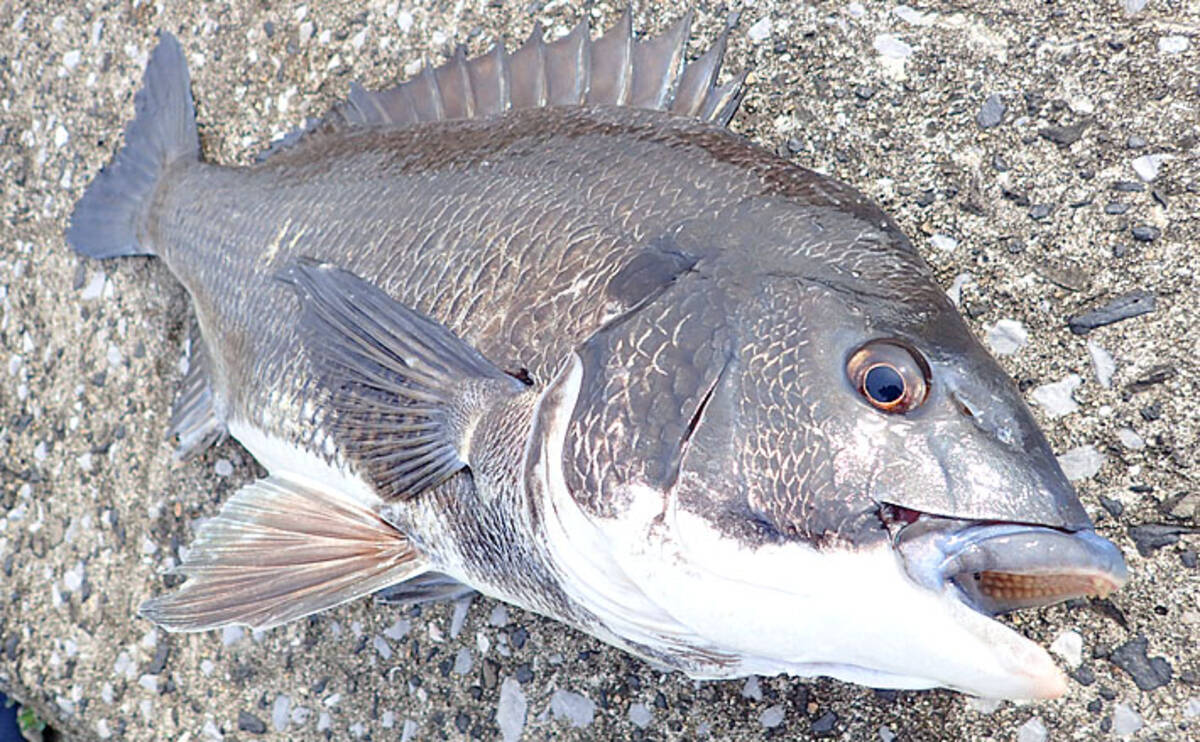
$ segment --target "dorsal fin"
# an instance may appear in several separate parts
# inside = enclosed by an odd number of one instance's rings
[[[392,88],[371,92],[354,83],[347,100],[333,109],[324,119],[275,143],[267,154],[295,145],[312,132],[327,132],[362,126],[406,126],[429,121],[489,117],[514,109],[569,105],[617,105],[668,111],[726,126],[742,98],[745,72],[719,87],[716,82],[728,39],[728,28],[699,59],[685,64],[684,57],[693,15],[690,11],[662,35],[640,41],[634,40],[631,12],[627,9],[614,26],[601,36],[592,40],[586,16],[565,36],[546,44],[540,24],[535,24],[528,41],[510,53],[500,43],[483,55],[469,59],[461,45],[449,61],[435,68],[427,65],[416,76]]]

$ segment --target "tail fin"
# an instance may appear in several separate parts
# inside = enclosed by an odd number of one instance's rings
[[[145,71],[142,88],[135,97],[135,117],[126,128],[123,147],[88,187],[72,215],[66,239],[77,252],[95,258],[153,254],[138,242],[138,232],[159,180],[170,165],[183,158],[199,158],[199,144],[189,77],[181,46],[173,35],[163,32]]]

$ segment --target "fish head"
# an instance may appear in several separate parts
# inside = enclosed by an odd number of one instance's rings
[[[737,670],[692,668],[692,674],[823,674],[880,687],[948,687],[988,697],[1053,697],[1065,691],[1063,676],[1043,649],[993,618],[998,614],[1113,590],[1127,579],[1123,557],[1115,545],[1099,537],[1012,380],[974,336],[914,253],[886,259],[873,275],[850,260],[833,269],[768,272],[735,284],[703,277],[681,281],[638,316],[605,330],[616,335],[583,352],[565,466],[580,471],[599,461],[606,474],[573,481],[584,505],[601,517],[624,574],[659,607],[698,635],[697,643],[732,652]]]

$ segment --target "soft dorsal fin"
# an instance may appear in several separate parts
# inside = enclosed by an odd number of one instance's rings
[[[743,95],[744,71],[723,85],[716,84],[728,37],[728,28],[702,57],[685,64],[684,57],[693,15],[690,11],[663,34],[640,41],[634,40],[631,12],[627,9],[614,26],[601,36],[592,40],[586,15],[567,35],[546,44],[540,24],[536,24],[527,42],[509,53],[501,43],[483,55],[468,59],[461,45],[451,59],[437,68],[428,66],[411,79],[385,90],[368,91],[355,82],[346,101],[334,108],[324,119],[308,124],[300,134],[293,132],[272,146],[268,154],[301,141],[309,131],[329,132],[357,126],[406,126],[429,121],[490,117],[514,109],[574,105],[616,105],[673,112],[725,126],[732,117]]]

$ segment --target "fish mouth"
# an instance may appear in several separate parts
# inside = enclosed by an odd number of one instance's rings
[[[1077,598],[1096,596],[1103,598],[1119,588],[1129,579],[1121,549],[1089,528],[1073,531],[1038,525],[957,520],[952,518],[916,513],[916,518],[896,529],[893,542],[909,575],[918,583],[939,592],[952,585],[964,603],[980,613],[992,617],[1016,610],[1046,606]]]

